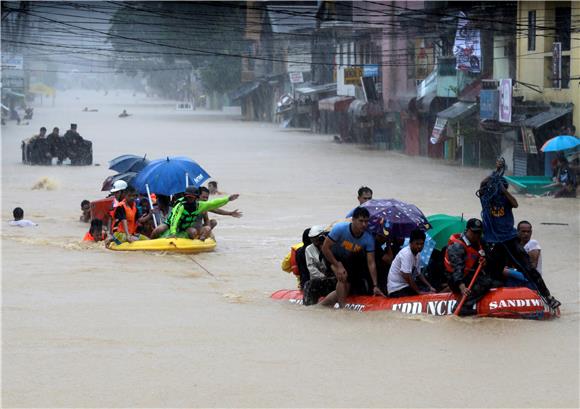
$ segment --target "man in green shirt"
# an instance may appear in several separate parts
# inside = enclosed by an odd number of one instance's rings
[[[191,239],[199,238],[200,232],[196,227],[197,221],[203,217],[203,213],[223,206],[239,197],[239,194],[234,194],[227,197],[219,198],[207,201],[198,201],[199,195],[199,190],[191,185],[186,190],[183,198],[179,199],[173,208],[167,220],[153,231],[151,238],[157,238],[169,231],[168,237],[176,237],[182,235],[186,235]]]

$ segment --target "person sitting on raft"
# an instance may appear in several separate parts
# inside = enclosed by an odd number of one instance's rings
[[[106,233],[103,228],[103,223],[101,219],[96,218],[91,220],[90,228],[83,238],[83,242],[84,241],[98,242],[106,239]]]
[[[476,304],[489,290],[492,286],[492,280],[481,270],[471,290],[468,287],[479,265],[484,262],[485,253],[481,241],[483,224],[479,219],[471,218],[467,223],[465,232],[454,234],[450,237],[444,258],[444,263],[447,275],[449,287],[456,295],[465,296],[466,300],[461,309],[460,315],[471,315],[476,314]]]
[[[173,208],[168,220],[153,231],[151,237],[155,238],[159,237],[164,233],[169,230],[169,237],[175,237],[180,234],[186,234],[191,240],[200,237],[201,232],[195,227],[198,222],[203,216],[203,212],[219,208],[238,198],[240,194],[234,194],[227,197],[219,198],[204,202],[198,200],[200,194],[199,189],[190,185],[186,190],[183,198],[178,199]]]
[[[391,265],[389,272],[387,285],[389,297],[399,297],[412,296],[420,294],[425,294],[436,291],[419,270],[420,253],[423,249],[426,236],[423,231],[416,229],[411,232],[410,237],[409,245],[401,250],[396,256]],[[430,291],[422,291],[418,284],[419,280]]]
[[[114,209],[114,213],[111,231],[111,236],[108,241],[115,240],[121,242],[131,242],[139,240],[148,240],[146,236],[137,233],[137,221],[139,217],[137,206],[135,200],[137,197],[137,192],[133,187],[129,186],[125,191],[125,197]]]
[[[358,207],[353,212],[352,222],[336,223],[326,238],[322,248],[323,255],[330,263],[337,280],[336,290],[329,294],[321,303],[327,306],[333,306],[338,302],[340,309],[345,306],[347,296],[352,293],[363,295],[371,294],[385,296],[378,286],[374,252],[374,239],[367,229],[370,214],[366,208]],[[369,283],[369,273],[371,282]]]
[[[336,278],[332,272],[328,267],[328,263],[321,250],[326,237],[324,226],[312,226],[309,231],[308,235],[312,243],[305,248],[305,260],[309,278],[303,286],[303,301],[304,305],[312,305],[317,304],[319,299],[327,295],[336,289],[337,282]]]
[[[130,114],[129,115],[125,109],[124,109],[121,114],[117,115],[121,118],[127,117],[131,115]]]

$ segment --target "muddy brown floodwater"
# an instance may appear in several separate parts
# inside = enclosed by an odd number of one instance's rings
[[[273,290],[296,287],[295,279],[280,270],[280,262],[306,226],[336,221],[355,205],[358,186],[371,185],[377,198],[393,197],[416,204],[425,214],[442,213],[478,216],[480,208],[474,191],[488,170],[451,166],[439,161],[331,143],[332,137],[281,129],[272,124],[242,121],[236,116],[206,111],[176,112],[172,103],[112,92],[108,94],[70,91],[58,95],[55,106],[38,106],[29,126],[2,126],[2,407],[535,407],[579,407],[579,209],[577,200],[517,197],[521,206],[515,210],[516,219],[528,219],[534,226],[534,236],[542,244],[544,277],[553,293],[563,302],[561,318],[548,322],[490,319],[418,318],[387,312],[364,313],[308,308],[268,299]],[[241,193],[240,199],[225,208],[243,210],[243,219],[219,218],[217,251],[200,255],[118,253],[79,243],[88,226],[78,222],[80,200],[102,198],[101,183],[109,174],[107,160],[124,153],[146,154],[150,158],[184,154],[198,160],[227,193]],[[20,141],[38,131],[39,126],[59,126],[63,134],[71,122],[78,123],[80,135],[93,141],[95,167],[26,166],[20,163]],[[38,228],[20,229],[7,226],[14,206],[24,207],[25,217],[39,223]],[[47,188],[32,190],[32,185],[47,177]],[[134,115],[124,119],[116,117],[124,108]],[[85,105],[99,112],[80,112]],[[541,222],[564,223],[568,225],[545,225]]]

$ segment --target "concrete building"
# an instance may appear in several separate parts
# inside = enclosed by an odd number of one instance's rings
[[[520,82],[514,90],[514,96],[520,96],[529,101],[567,103],[573,103],[573,121],[576,126],[580,126],[580,35],[578,31],[580,24],[580,1],[519,1],[518,6],[518,22],[524,25],[525,29],[520,31],[517,41],[517,69],[516,78]],[[524,86],[520,83],[531,84],[537,91]],[[561,52],[555,47],[555,43],[561,43]],[[556,75],[561,66],[561,73],[560,79]],[[555,53],[557,59],[562,62],[554,61]]]

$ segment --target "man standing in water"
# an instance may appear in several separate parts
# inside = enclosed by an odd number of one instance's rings
[[[558,308],[562,303],[551,295],[540,273],[531,265],[529,257],[518,239],[518,234],[514,226],[514,218],[512,209],[518,207],[518,203],[514,196],[509,193],[507,181],[503,177],[505,163],[502,159],[497,161],[495,173],[481,181],[480,188],[476,194],[480,198],[485,239],[490,244],[491,248],[488,260],[489,271],[500,278],[505,266],[509,264],[524,274],[526,278],[536,286],[539,293],[553,310]]]
[[[328,260],[337,279],[336,290],[331,293],[322,301],[322,305],[332,306],[338,302],[341,308],[345,306],[347,295],[352,294],[370,294],[384,296],[378,285],[374,253],[374,240],[370,233],[366,231],[370,214],[366,208],[358,207],[353,211],[352,222],[343,222],[335,224],[331,231],[325,240],[322,249],[323,256]],[[368,274],[373,282],[369,283]]]
[[[358,189],[357,196],[357,200],[359,201],[359,205],[361,205],[370,200],[372,200],[373,196],[373,192],[371,188],[366,186],[362,186]],[[346,216],[346,218],[352,217],[353,213],[356,208],[350,211]]]

